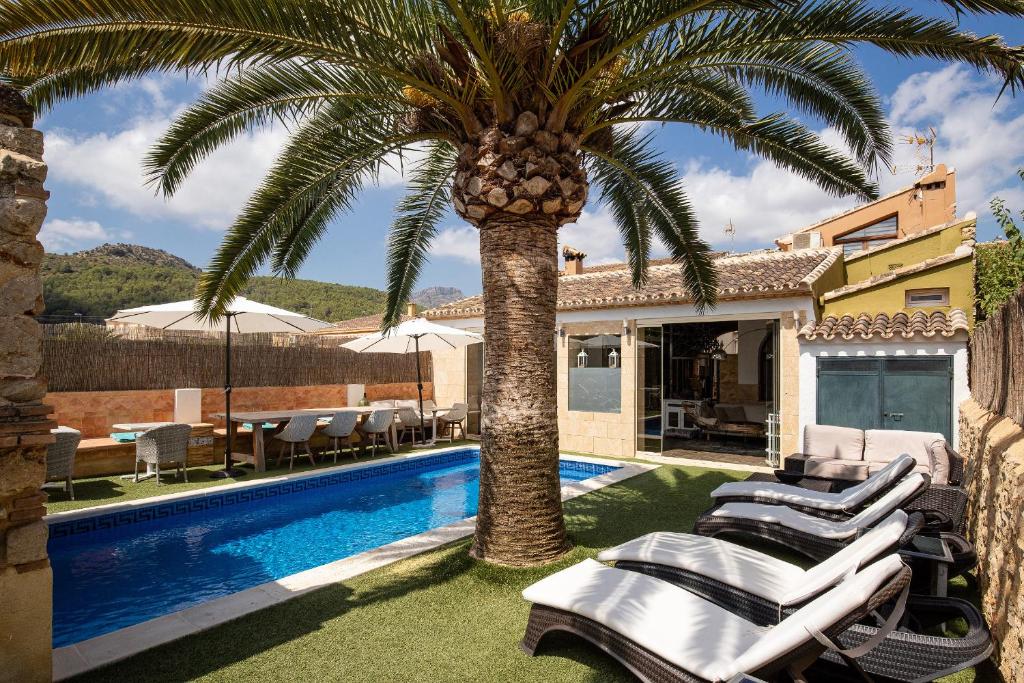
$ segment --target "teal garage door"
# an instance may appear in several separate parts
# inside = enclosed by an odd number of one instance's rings
[[[819,358],[817,364],[817,423],[867,429],[893,429],[942,433],[950,442],[952,434],[952,358],[947,356],[920,358],[908,357],[874,358]]]

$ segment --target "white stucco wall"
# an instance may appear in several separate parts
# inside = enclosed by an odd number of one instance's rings
[[[875,357],[898,356],[953,356],[953,385],[952,410],[953,448],[959,444],[959,405],[969,397],[967,339],[960,339],[931,342],[918,342],[903,340],[880,343],[871,341],[815,342],[800,342],[800,419],[799,444],[802,449],[803,426],[816,423],[817,385],[816,359],[820,357]]]

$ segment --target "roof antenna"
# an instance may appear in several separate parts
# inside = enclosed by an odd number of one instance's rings
[[[914,146],[914,163],[890,166],[890,170],[893,175],[912,172],[918,177],[922,177],[933,171],[935,166],[934,157],[934,150],[937,139],[937,133],[934,127],[929,126],[927,135],[916,133],[900,136],[899,140],[903,144]]]

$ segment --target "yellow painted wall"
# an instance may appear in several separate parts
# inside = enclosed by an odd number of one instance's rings
[[[944,229],[908,241],[904,243],[854,257],[845,261],[845,283],[852,284],[866,280],[871,277],[887,273],[897,268],[906,267],[940,256],[953,253],[963,242],[965,238],[973,238],[975,221],[971,220],[951,225]]]
[[[827,292],[839,288],[846,284],[845,273],[843,259],[839,258],[810,286],[813,294],[817,317],[821,318],[823,314],[823,309],[821,305],[821,297]]]
[[[960,260],[880,284],[874,287],[824,302],[824,315],[842,316],[847,314],[855,316],[865,312],[872,314],[882,312],[888,313],[943,310],[948,311],[951,307],[964,309],[973,325],[974,291],[974,272],[973,257],[965,257]],[[950,306],[905,308],[905,291],[909,289],[922,289],[948,287],[950,291]]]

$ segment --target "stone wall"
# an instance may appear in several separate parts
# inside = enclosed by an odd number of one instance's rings
[[[45,478],[45,450],[52,440],[48,406],[43,404],[46,382],[39,374],[42,360],[40,330],[33,317],[43,311],[42,284],[38,273],[44,250],[36,238],[46,214],[47,193],[42,186],[48,169],[42,161],[44,136],[32,128],[32,112],[16,92],[0,85],[0,681],[50,681],[51,674],[52,576],[47,555],[47,526],[42,520],[46,495],[39,490]]]
[[[171,421],[174,417],[174,391],[169,389],[152,390],[81,392],[56,392],[48,394],[47,401],[53,408],[53,415],[58,424],[78,429],[87,438],[109,437],[114,423]],[[347,406],[347,384],[333,385],[273,387],[234,387],[232,393],[232,411],[237,412]],[[396,398],[409,399],[418,397],[415,383],[367,385],[364,390],[369,400]],[[224,411],[223,389],[218,387],[202,389],[202,419],[220,428],[224,427],[223,419],[212,418],[212,414]],[[424,399],[433,398],[433,384],[424,382]]]
[[[988,411],[970,398],[960,405],[960,432],[959,451],[965,459],[966,485],[969,493],[967,535],[977,548],[979,559],[977,574],[980,582],[982,612],[998,644],[993,657],[1005,681],[1024,681],[1024,537],[1021,532],[1024,527],[1024,428],[1009,419]]]

